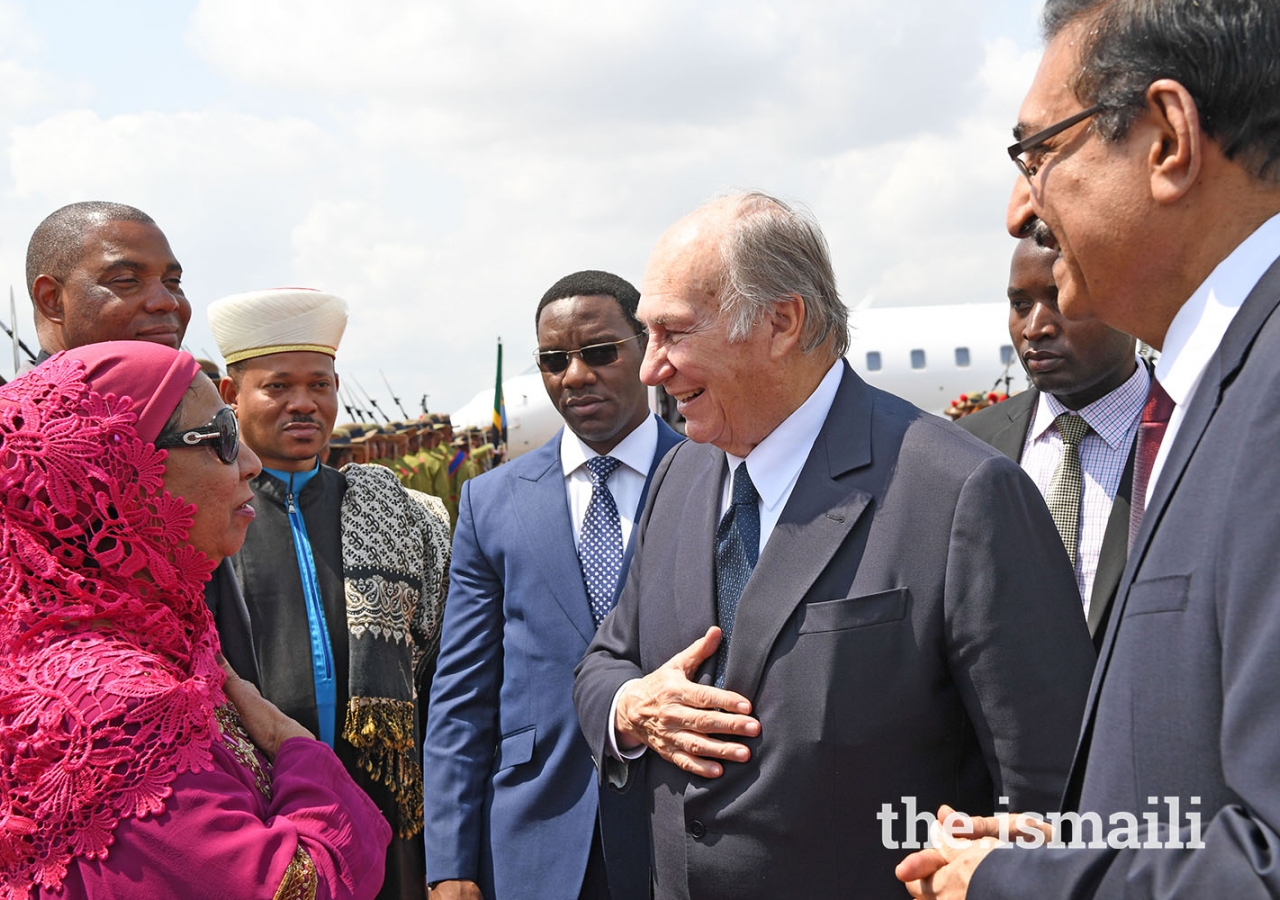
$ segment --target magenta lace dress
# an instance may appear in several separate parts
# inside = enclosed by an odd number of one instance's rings
[[[390,827],[324,744],[300,737],[284,742],[272,767],[254,750],[222,692],[223,674],[214,661],[217,637],[201,591],[213,564],[185,544],[193,508],[163,491],[163,454],[150,444],[196,372],[189,356],[153,344],[99,344],[60,355],[0,391],[0,900],[31,898],[374,897],[381,883]],[[166,412],[89,387],[119,383],[123,375],[139,396],[173,398]]]

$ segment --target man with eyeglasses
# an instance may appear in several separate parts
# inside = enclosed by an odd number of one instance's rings
[[[1039,898],[1280,897],[1280,690],[1280,463],[1280,420],[1273,409],[1280,390],[1280,58],[1280,5],[1273,0],[1049,0],[1044,11],[1046,51],[1018,118],[1020,168],[1007,219],[1013,233],[1034,215],[1050,227],[1063,256],[1056,270],[1067,316],[1093,315],[1163,351],[1155,372],[1173,404],[1169,418],[1153,421],[1145,491],[1133,490],[1145,505],[1103,644],[1065,801],[1065,809],[1092,819],[1066,848],[1001,850],[963,842],[915,855],[898,869],[914,896]],[[998,833],[1000,823],[982,819],[968,834]]]
[[[612,608],[634,547],[636,526],[654,469],[680,437],[649,410],[646,389],[638,376],[646,337],[634,315],[640,295],[632,285],[609,272],[583,271],[562,278],[545,293],[536,310],[537,361],[548,394],[567,426],[544,446],[465,483],[462,491],[440,657],[433,685],[425,746],[427,869],[435,898],[648,899],[648,841],[642,793],[597,786],[591,753],[581,733],[571,698],[573,671],[600,623]]]
[[[263,471],[251,481],[256,519],[232,564],[248,606],[262,694],[330,745],[358,783],[378,805],[394,829],[379,899],[421,900],[426,891],[421,840],[422,798],[420,731],[431,668],[438,642],[449,550],[448,519],[441,500],[405,489],[391,470],[379,465],[349,465],[339,472],[319,462],[332,435],[338,407],[338,381],[334,360],[348,317],[343,299],[317,291],[290,288],[237,294],[211,303],[208,319],[229,373],[220,384],[223,399],[235,410],[242,440],[260,456]]]

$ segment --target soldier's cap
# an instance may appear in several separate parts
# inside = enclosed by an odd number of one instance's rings
[[[281,352],[310,351],[335,357],[347,323],[347,304],[339,297],[316,290],[301,288],[280,288],[236,294],[213,301],[208,310],[210,326],[220,351],[228,365],[249,359]]]

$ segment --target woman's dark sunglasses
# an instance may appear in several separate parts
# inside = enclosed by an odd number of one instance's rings
[[[158,449],[168,449],[198,446],[205,443],[213,443],[216,454],[221,462],[228,465],[234,463],[238,456],[239,449],[238,426],[235,415],[230,407],[223,407],[207,425],[187,431],[158,438],[154,446]]]
[[[565,371],[569,367],[571,357],[577,355],[588,367],[595,368],[609,365],[617,360],[619,353],[619,345],[643,336],[641,332],[617,341],[586,346],[573,350],[556,350],[538,351],[534,353],[538,368],[545,373],[557,374]]]

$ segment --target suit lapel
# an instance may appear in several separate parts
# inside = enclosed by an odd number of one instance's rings
[[[680,525],[681,538],[676,549],[674,570],[668,574],[673,584],[672,596],[679,628],[681,647],[686,646],[717,622],[714,574],[714,539],[720,515],[720,497],[725,468],[725,454],[717,448],[708,446],[706,452],[698,454],[682,482],[674,484],[669,475],[662,489],[688,492],[688,501],[684,504]],[[709,681],[714,668],[714,657],[704,665],[700,673]]]
[[[1096,666],[1086,707],[1085,720],[1064,799],[1064,808],[1072,808],[1078,802],[1085,772],[1098,696],[1105,678],[1131,586],[1155,531],[1191,457],[1218,408],[1223,391],[1244,363],[1259,331],[1280,303],[1280,260],[1276,260],[1253,288],[1227,330],[1217,350],[1209,361],[1178,429],[1124,569]]]
[[[1107,614],[1118,585],[1127,560],[1128,541],[1134,461],[1137,441],[1136,436],[1131,446],[1105,529],[1091,595],[1087,620],[1091,636],[1095,637],[1095,647],[1101,642],[1100,630],[1107,620]]]
[[[725,686],[748,697],[755,696],[770,651],[782,628],[846,538],[873,495],[859,486],[858,479],[841,478],[848,472],[870,466],[872,395],[845,364],[844,374],[833,405],[807,459],[778,522],[738,603]]]
[[[1020,463],[1027,433],[1031,425],[1039,394],[1038,390],[1031,388],[997,405],[996,409],[1001,411],[1006,417],[1006,422],[1000,429],[993,433],[989,444],[995,449],[1016,462]]]
[[[577,554],[559,454],[559,432],[557,437],[529,455],[528,465],[512,483],[512,514],[520,525],[526,558],[535,561],[556,602],[583,637],[583,650],[595,634],[595,628]]]
[[[615,602],[625,583],[627,573],[633,556],[641,518],[647,499],[654,474],[659,464],[671,448],[682,441],[683,437],[673,430],[659,417],[657,417],[658,436],[655,454],[650,464],[645,483],[632,519],[636,527],[633,527],[624,553],[619,580],[615,594]]]

